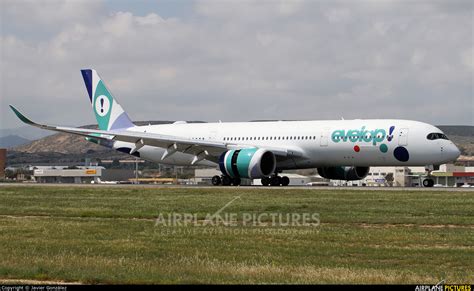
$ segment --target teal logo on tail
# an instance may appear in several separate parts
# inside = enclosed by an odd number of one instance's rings
[[[87,69],[81,71],[97,121],[100,130],[112,130],[133,127],[134,125],[128,116],[114,98],[101,79],[95,70]]]
[[[100,80],[95,91],[94,101],[93,101],[96,118],[99,126],[99,129],[104,130],[109,130],[109,123],[111,115],[113,108],[113,99],[101,80]]]
[[[110,110],[111,105],[109,100],[106,95],[102,95],[97,98],[96,97],[95,108],[95,113],[102,117],[106,116]]]

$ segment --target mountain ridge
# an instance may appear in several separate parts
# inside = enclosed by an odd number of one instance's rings
[[[26,144],[31,143],[31,140],[24,138],[18,135],[15,135],[11,134],[9,135],[0,137],[0,148],[10,148],[23,145]]]

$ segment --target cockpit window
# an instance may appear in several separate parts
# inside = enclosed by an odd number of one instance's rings
[[[427,135],[427,139],[429,140],[433,140],[442,139],[449,140],[447,136],[445,134],[441,133],[431,133]]]

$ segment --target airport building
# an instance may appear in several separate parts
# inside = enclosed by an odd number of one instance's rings
[[[93,180],[96,184],[102,175],[103,167],[79,167],[75,168],[59,167],[35,167],[33,170],[33,177],[37,183],[74,183],[79,184],[86,183],[90,184]]]
[[[424,167],[371,167],[367,176],[363,179],[355,181],[351,181],[331,180],[331,185],[336,186],[371,186],[388,187],[392,186],[397,187],[421,187],[423,180],[427,178]],[[474,186],[474,167],[456,166],[452,164],[445,164],[440,166],[440,169],[431,173],[433,179],[436,187],[460,187],[464,185],[469,185]]]
[[[451,186],[459,187],[465,185],[469,185],[474,186],[474,167],[457,166],[450,164],[441,165],[439,171],[434,171],[432,174],[435,181],[435,185],[450,187]]]

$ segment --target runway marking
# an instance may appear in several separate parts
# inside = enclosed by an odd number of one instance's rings
[[[415,227],[436,229],[447,228],[474,229],[474,225],[469,224],[465,225],[459,224],[424,224],[402,223],[363,223],[353,222],[355,223],[322,222],[321,226],[341,225],[344,226],[352,226],[364,228],[395,228],[400,227],[413,228]],[[98,221],[103,220],[111,221],[115,220],[128,221],[134,221],[155,222],[157,218],[119,217],[100,217],[92,216],[88,217],[80,216],[65,216],[43,215],[0,215],[0,219],[4,218],[9,219],[65,219],[90,220],[94,220]],[[199,219],[198,222],[205,222],[205,219]]]
[[[373,223],[375,224],[361,223],[354,223],[354,224],[363,228],[384,228],[405,227],[411,227],[432,228],[459,228],[474,229],[474,225],[466,225],[446,224],[424,224],[402,223],[399,224],[395,223],[385,223],[381,224]]]
[[[105,217],[85,216],[87,217],[81,216],[65,216],[43,215],[0,215],[0,218],[15,219],[67,219],[90,220],[112,220],[135,221],[147,221],[147,222],[151,221],[155,222],[156,218],[142,218],[132,217],[128,218],[124,217]]]

